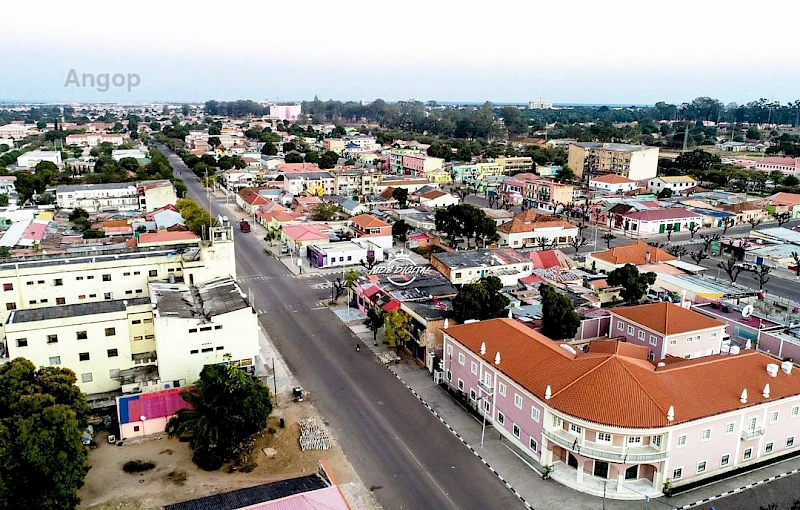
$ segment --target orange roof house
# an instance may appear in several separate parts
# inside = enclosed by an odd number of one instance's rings
[[[631,264],[639,266],[661,262],[676,260],[676,257],[659,248],[654,247],[641,241],[637,241],[631,244],[612,248],[608,250],[591,254],[586,258],[586,267],[591,267],[594,262],[595,269],[609,271],[627,264]]]

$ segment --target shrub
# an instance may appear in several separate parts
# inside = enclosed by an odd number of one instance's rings
[[[146,471],[150,470],[154,468],[156,464],[150,461],[134,460],[130,460],[123,465],[123,470],[127,473],[137,473]]]

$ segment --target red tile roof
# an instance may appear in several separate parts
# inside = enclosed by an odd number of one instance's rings
[[[378,228],[389,227],[390,225],[386,222],[376,217],[369,214],[361,214],[351,218],[351,222],[357,225],[363,229]]]
[[[444,331],[486,362],[521,385],[544,402],[547,385],[551,387],[551,399],[546,401],[548,405],[567,414],[592,422],[621,427],[638,428],[651,428],[677,424],[729,412],[767,402],[800,395],[800,371],[794,370],[790,375],[780,372],[775,379],[766,374],[766,366],[777,361],[768,355],[753,351],[746,351],[738,355],[720,355],[688,360],[678,360],[659,369],[645,359],[649,351],[643,347],[611,340],[589,342],[589,353],[579,351],[574,355],[561,348],[558,343],[511,319],[494,319],[471,324],[454,326]],[[762,397],[763,388],[769,382],[771,391],[769,400]],[[750,397],[744,405],[739,399],[744,388]],[[668,421],[667,414],[671,405],[674,409],[674,421]],[[496,352],[501,354],[501,364],[494,365]],[[485,341],[486,355],[480,356],[480,348]]]
[[[637,182],[616,174],[607,174],[597,177],[592,177],[590,181],[610,184],[625,184]]]
[[[632,264],[638,266],[650,263],[662,262],[676,260],[676,258],[665,251],[647,244],[641,241],[638,241],[633,244],[611,248],[612,249],[601,252],[593,253],[591,257],[616,265]],[[647,254],[649,251],[650,257],[648,263]]]
[[[609,310],[612,315],[618,316],[638,324],[646,328],[664,335],[672,335],[716,327],[725,326],[723,322],[713,319],[707,316],[671,303],[662,302],[633,306],[613,308]]]
[[[555,219],[553,216],[539,214],[529,209],[514,216],[511,221],[504,223],[497,228],[498,231],[504,233],[517,233],[532,232],[538,229],[549,228],[555,228],[570,229],[575,227],[567,221]]]

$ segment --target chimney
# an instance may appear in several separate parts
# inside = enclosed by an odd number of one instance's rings
[[[651,253],[648,249],[645,254],[645,258],[646,264],[650,264],[651,258]]]

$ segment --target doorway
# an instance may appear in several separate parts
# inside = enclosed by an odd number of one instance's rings
[[[568,466],[572,467],[573,468],[578,469],[578,462],[576,458],[572,453],[568,454],[568,460],[567,462]]]
[[[607,462],[601,461],[595,461],[594,466],[594,470],[593,472],[594,476],[604,479],[608,479],[609,465]]]
[[[639,466],[635,465],[630,467],[626,469],[625,474],[625,480],[633,480],[638,479],[638,470]]]

